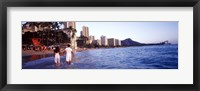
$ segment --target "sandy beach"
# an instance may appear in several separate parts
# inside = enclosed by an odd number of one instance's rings
[[[40,55],[49,54],[53,54],[53,50],[49,50],[41,51],[27,50],[26,51],[22,51],[22,56],[27,56],[36,55]]]
[[[39,55],[52,54],[54,53],[54,50],[48,50],[40,51],[28,50],[24,50],[26,51],[22,50],[22,56],[28,56],[35,55]],[[73,49],[73,52],[80,52],[90,50],[99,49],[97,48],[76,48],[78,49]],[[60,51],[61,51],[61,55],[65,54],[64,53],[64,48],[61,48]]]

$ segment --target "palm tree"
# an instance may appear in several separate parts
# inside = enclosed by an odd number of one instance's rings
[[[70,27],[63,29],[67,31],[67,35],[69,39],[70,44],[73,45],[75,44],[72,44],[76,42],[76,33],[77,31],[74,27],[73,29],[71,25]],[[71,46],[74,47],[76,46]]]
[[[66,29],[69,34],[69,37],[72,38],[74,38],[76,34],[77,30],[73,28],[72,27],[71,25],[68,29],[67,27]],[[72,34],[71,35],[71,33],[72,33]]]
[[[41,31],[43,32],[41,33],[37,33],[40,38],[41,36],[42,43],[46,45],[53,44],[51,43],[53,39],[54,41],[53,45],[54,43],[55,45],[55,40],[58,40],[60,44],[61,41],[62,43],[62,34],[57,33],[60,28],[61,30],[61,24],[62,26],[64,22],[26,22],[22,24],[22,29],[29,27],[30,30],[31,28],[34,32],[36,26]],[[52,37],[51,33],[52,35],[51,31],[54,31],[54,36],[59,36],[55,38],[56,37]],[[72,31],[76,31],[76,30],[69,28],[68,30]],[[75,33],[71,34],[74,35],[71,37],[74,37]],[[34,37],[34,35],[31,36]],[[33,32],[32,34],[34,34]],[[58,38],[60,39],[57,39]]]

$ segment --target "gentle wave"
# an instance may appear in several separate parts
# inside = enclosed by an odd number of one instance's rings
[[[28,62],[22,64],[22,68],[25,69],[52,69],[56,68],[65,69],[178,69],[178,45],[159,45],[155,46],[146,46],[128,47],[118,48],[98,49],[90,50],[81,52],[77,52],[73,58],[73,61],[71,65],[67,65],[65,62],[65,56],[61,56],[61,65],[58,67],[54,65],[54,57],[52,57],[44,58]]]

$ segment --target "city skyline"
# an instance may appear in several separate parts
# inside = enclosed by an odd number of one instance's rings
[[[88,37],[91,36],[95,36],[95,40],[97,39],[101,39],[101,37],[102,35],[107,37],[108,38],[113,38],[117,39],[122,40],[129,38],[130,38],[135,41],[142,43],[157,43],[162,42],[167,40],[171,43],[174,44],[178,44],[178,21],[167,21],[143,22],[139,21],[133,22],[95,22],[94,21],[86,22],[78,21],[80,22],[73,21],[72,22],[65,25],[67,23],[64,23],[64,25],[61,25],[61,29],[68,26],[74,26],[71,28],[76,28],[77,32],[76,35],[79,37],[81,34],[81,30],[82,32],[82,34]],[[26,22],[22,22],[22,24],[24,23]],[[86,31],[83,32],[83,29],[84,30]]]
[[[123,40],[127,38],[130,38],[136,41],[143,43],[155,43],[162,42],[166,40],[173,44],[178,44],[178,22],[174,21],[170,21],[172,22],[76,22],[77,36],[80,36],[80,31],[82,31],[82,27],[85,26],[89,27],[89,35],[95,36],[95,39],[101,39],[99,38],[103,35],[107,37],[108,38],[113,38],[121,40]]]

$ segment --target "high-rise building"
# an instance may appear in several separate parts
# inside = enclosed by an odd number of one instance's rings
[[[72,48],[76,48],[75,49],[77,48],[77,44],[76,39],[77,41],[76,36],[76,32],[72,38],[73,32],[69,30],[70,27],[74,29],[76,29],[76,22],[64,22],[64,27],[63,32],[67,34],[70,39],[71,44],[70,42]]]
[[[121,40],[119,40],[119,46],[121,46]]]
[[[101,40],[97,39],[97,45],[101,45]]]
[[[76,29],[76,23],[74,22],[68,22],[67,27],[70,28],[70,27]]]
[[[109,38],[108,41],[108,46],[114,47],[115,45],[116,47],[116,43],[114,42],[116,42],[114,38]]]
[[[69,27],[76,29],[76,22],[75,22],[69,21],[71,22],[64,22],[64,28],[71,28]]]
[[[98,39],[96,40],[94,40],[93,43],[95,45],[101,45],[101,41]]]
[[[121,41],[119,39],[115,39],[115,46],[121,46]]]
[[[94,40],[95,40],[95,37],[91,35],[90,37],[89,35],[89,39]]]
[[[106,36],[104,36],[102,35],[100,39],[101,39],[101,45],[107,46],[108,44],[108,42]]]
[[[115,39],[115,45],[118,46],[119,46],[119,40],[117,39]]]
[[[89,28],[87,26],[83,26],[82,29],[82,36],[88,37],[89,39]]]
[[[94,42],[95,38],[94,36],[89,36],[89,43],[92,44]]]

